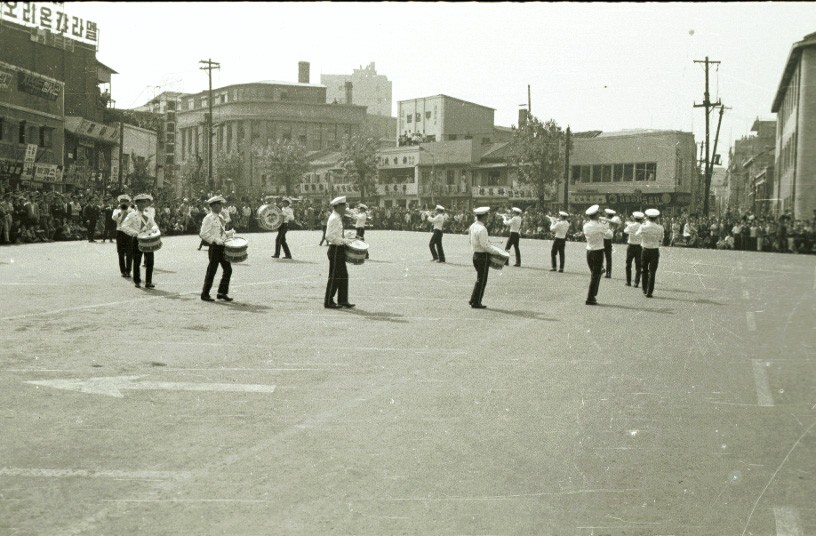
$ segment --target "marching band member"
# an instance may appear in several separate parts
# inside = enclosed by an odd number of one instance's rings
[[[145,266],[145,288],[150,289],[156,287],[152,282],[154,259],[154,252],[143,252],[138,248],[138,234],[145,232],[158,232],[158,226],[147,210],[153,196],[143,193],[137,195],[133,198],[137,208],[126,216],[122,224],[122,231],[130,237],[130,252],[133,263],[133,280],[136,288],[141,288],[140,265],[144,254]]]
[[[596,204],[586,210],[586,214],[591,219],[583,225],[583,233],[585,237],[587,245],[587,261],[591,274],[590,284],[586,301],[586,305],[597,305],[598,303],[596,299],[599,288],[601,278],[603,274],[604,252],[604,237],[609,227],[599,220],[599,215],[600,207]]]
[[[559,255],[559,272],[564,272],[565,256],[565,249],[566,235],[569,229],[569,223],[566,219],[570,214],[564,211],[558,211],[559,218],[557,219],[547,215],[551,223],[550,229],[554,234],[554,239],[551,250],[551,261],[552,267],[550,271],[556,271],[556,256]]]
[[[606,265],[606,278],[611,278],[612,266],[612,243],[616,229],[621,223],[621,219],[616,214],[614,210],[608,208],[603,210],[607,216],[607,217],[600,221],[606,226],[606,231],[604,237],[604,254]]]
[[[644,211],[647,221],[642,224],[635,234],[642,238],[642,289],[647,298],[652,298],[655,284],[655,276],[659,261],[660,253],[659,249],[664,239],[664,228],[655,221],[660,215],[659,210],[651,208]]]
[[[343,230],[343,217],[346,213],[346,196],[341,196],[330,201],[333,211],[327,222],[326,239],[329,245],[327,254],[329,262],[329,271],[327,285],[324,300],[324,308],[337,309],[341,307],[351,308],[356,305],[348,302],[348,274],[345,259],[345,246],[353,241],[344,237]],[[334,295],[337,294],[338,302],[334,302]]]
[[[200,233],[201,240],[209,245],[208,252],[209,260],[201,296],[201,300],[211,302],[215,300],[209,295],[214,282],[215,275],[219,265],[222,269],[222,274],[217,293],[217,299],[230,302],[234,299],[228,296],[230,279],[232,271],[231,264],[224,256],[224,242],[234,235],[234,230],[226,231],[226,218],[222,211],[222,207],[225,200],[220,196],[215,196],[206,201],[210,206],[210,213],[205,216],[202,222]]]
[[[489,259],[491,252],[501,252],[501,249],[489,243],[488,236],[488,231],[484,223],[490,210],[490,207],[480,207],[473,210],[476,219],[469,229],[469,239],[473,255],[473,264],[476,271],[477,277],[469,303],[472,308],[481,309],[487,308],[482,302],[488,276],[490,263]]]
[[[130,251],[130,238],[123,230],[122,225],[127,215],[134,210],[130,206],[131,199],[126,193],[118,196],[119,207],[112,212],[112,219],[116,224],[116,246],[119,263],[120,273],[123,278],[130,278],[132,262]]]
[[[283,207],[281,209],[282,222],[279,226],[275,244],[275,254],[271,257],[279,259],[281,248],[283,248],[285,259],[293,259],[286,240],[286,234],[288,230],[288,226],[290,222],[294,221],[294,213],[290,205],[290,201],[287,197],[282,200]]]
[[[364,240],[366,222],[368,217],[367,212],[367,207],[365,204],[359,203],[356,211],[355,211],[351,217],[355,220],[355,228],[357,239]],[[366,259],[370,258],[369,257],[368,251],[366,249]]]
[[[433,234],[429,243],[429,247],[432,255],[432,262],[436,262],[445,263],[445,256],[442,241],[444,224],[448,217],[445,212],[445,208],[441,205],[436,205],[435,209],[437,213],[433,216],[427,215],[427,221],[433,225]]]
[[[509,219],[506,214],[502,216],[505,225],[510,227],[510,234],[504,251],[509,251],[511,246],[513,246],[515,250],[516,263],[513,265],[517,267],[521,266],[521,259],[519,247],[519,233],[522,222],[521,216],[522,212],[521,208],[513,207],[512,210],[515,214]],[[505,264],[509,266],[509,258]]]
[[[632,280],[632,262],[634,259],[635,267],[634,287],[638,288],[641,277],[641,245],[642,237],[636,234],[642,223],[644,216],[644,212],[636,211],[631,214],[634,221],[627,222],[623,232],[628,236],[627,240],[628,244],[627,249],[625,274],[626,272],[626,286],[631,286]]]

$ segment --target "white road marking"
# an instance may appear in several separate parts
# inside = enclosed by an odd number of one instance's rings
[[[760,360],[752,360],[753,374],[757,393],[758,405],[765,407],[772,407],[774,404],[766,368]]]
[[[756,329],[756,325],[755,314],[753,311],[747,311],[746,314],[746,319],[748,330],[752,332],[757,330]]]
[[[181,480],[188,479],[192,476],[192,472],[182,471],[138,471],[104,470],[60,469],[16,468],[2,467],[0,470],[0,476],[38,477],[53,478],[64,478],[73,477],[96,478],[129,479],[162,480]]]
[[[185,383],[181,382],[164,382],[146,381],[136,382],[143,376],[121,376],[119,377],[104,377],[81,379],[29,381],[24,383],[60,389],[69,390],[92,394],[101,394],[116,397],[123,397],[121,390],[158,390],[183,391],[251,392],[268,393],[274,392],[276,385],[250,384]]]
[[[799,519],[798,513],[795,509],[787,507],[774,507],[773,510],[776,523],[776,536],[804,536]]]

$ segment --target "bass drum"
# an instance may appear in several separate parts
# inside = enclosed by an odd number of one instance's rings
[[[263,229],[267,231],[276,231],[283,221],[283,217],[280,208],[273,204],[265,204],[258,208],[257,213],[258,224]]]

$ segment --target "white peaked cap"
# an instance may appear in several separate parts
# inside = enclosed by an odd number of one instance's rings
[[[585,211],[586,215],[590,216],[594,215],[598,213],[600,208],[599,205],[595,204],[590,207]]]
[[[611,215],[615,215],[616,213],[614,210],[607,208],[603,210],[605,213],[611,216]]]
[[[563,217],[568,217],[569,215],[570,214],[564,211],[559,211],[559,215]]]
[[[443,211],[445,210],[445,207],[441,205],[436,205],[436,210],[440,210]]]
[[[135,195],[133,199],[135,201],[145,200],[148,201],[152,201],[153,199],[151,195],[144,193],[143,193]]]
[[[523,212],[522,209],[521,209],[517,207],[512,207],[512,210],[515,212],[519,213],[519,214]]]
[[[475,215],[483,215],[489,212],[490,211],[490,207],[488,206],[484,206],[486,207],[479,207],[474,209],[473,211]]]
[[[632,213],[632,216],[637,219],[641,219],[644,217],[644,213],[639,211],[636,211]]]
[[[645,215],[652,218],[660,216],[660,211],[656,209],[652,208],[645,210]]]
[[[214,196],[209,199],[208,198],[207,204],[211,205],[215,203],[223,203],[226,201],[225,200],[222,196],[218,195],[219,196]]]
[[[333,206],[335,206],[341,204],[346,204],[346,196],[339,196],[334,199],[329,203]]]

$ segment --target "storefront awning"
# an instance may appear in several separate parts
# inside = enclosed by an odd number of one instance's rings
[[[93,140],[99,142],[117,145],[119,140],[119,133],[118,126],[108,125],[91,121],[79,116],[65,116],[65,130],[79,137]]]

